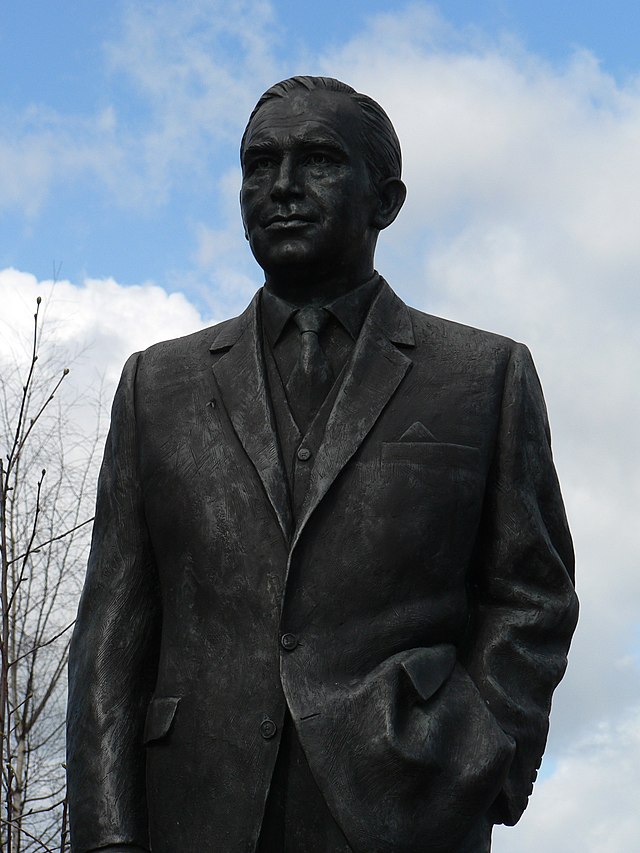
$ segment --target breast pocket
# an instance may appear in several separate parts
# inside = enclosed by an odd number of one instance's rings
[[[392,524],[402,523],[402,530],[411,530],[413,543],[418,543],[424,555],[449,552],[455,543],[473,541],[476,526],[482,504],[485,486],[483,455],[477,447],[452,443],[430,442],[386,442],[381,445],[381,473],[385,486],[385,501],[387,517]]]
[[[410,463],[420,465],[430,465],[435,468],[476,470],[480,468],[481,457],[480,450],[473,446],[439,442],[383,442],[381,448],[381,458],[382,462]]]

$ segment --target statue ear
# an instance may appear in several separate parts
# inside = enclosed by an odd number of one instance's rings
[[[387,227],[394,221],[403,205],[406,197],[406,187],[402,181],[398,178],[389,178],[382,181],[378,186],[378,195],[379,199],[377,208],[372,219],[372,225],[377,229],[381,230]]]

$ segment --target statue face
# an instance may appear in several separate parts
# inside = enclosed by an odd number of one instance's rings
[[[243,178],[241,194],[241,207],[245,231],[255,258],[267,273],[273,275],[298,267],[314,274],[351,273],[357,275],[377,234],[371,223],[378,204],[378,195],[372,187],[359,139],[361,119],[358,106],[345,94],[319,90],[301,90],[265,103],[251,123],[242,155]]]

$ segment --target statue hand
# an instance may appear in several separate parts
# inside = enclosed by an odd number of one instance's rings
[[[90,851],[90,853],[149,853],[148,849],[132,845],[125,845],[120,846],[116,845],[111,845]]]

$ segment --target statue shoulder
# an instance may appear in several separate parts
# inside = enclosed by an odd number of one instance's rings
[[[191,371],[203,366],[211,366],[211,353],[230,347],[241,335],[251,319],[253,302],[247,310],[237,317],[227,319],[216,324],[196,331],[187,335],[159,342],[152,345],[137,355],[138,371],[149,372],[156,374],[170,375],[178,371]]]
[[[450,351],[470,359],[493,360],[509,359],[515,350],[522,349],[523,345],[506,336],[437,316],[409,307],[409,311],[418,347],[435,348],[440,351]]]

